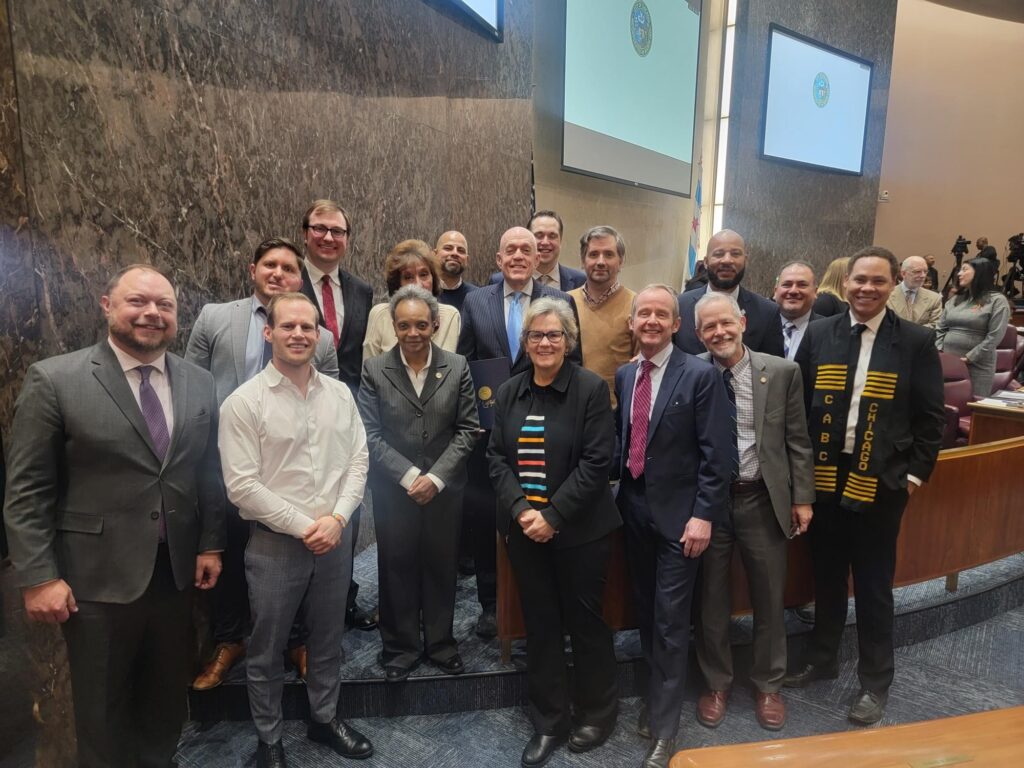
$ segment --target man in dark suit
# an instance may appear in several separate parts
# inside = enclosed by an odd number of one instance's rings
[[[463,234],[455,230],[445,232],[438,238],[434,252],[440,268],[439,273],[441,285],[441,291],[437,301],[454,307],[461,312],[466,295],[480,286],[464,280],[463,275],[469,259],[468,242]]]
[[[786,579],[788,539],[806,531],[811,519],[814,496],[813,458],[806,425],[800,369],[795,363],[749,350],[742,344],[745,318],[733,297],[716,291],[701,298],[696,306],[698,332],[735,403],[738,470],[731,486],[731,507],[727,520],[715,526],[703,562],[700,613],[696,635],[697,657],[707,688],[698,701],[697,720],[707,727],[716,727],[724,720],[729,692],[734,679],[730,639],[730,574],[734,548],[740,550],[754,615],[753,660],[749,676],[755,693],[755,715],[762,728],[780,730],[786,721],[785,705],[779,692],[786,672],[786,631],[784,619],[784,591]]]
[[[211,374],[167,352],[178,327],[174,288],[165,276],[149,265],[133,265],[115,274],[101,299],[110,335],[95,346],[34,364],[28,371],[11,426],[5,514],[12,556],[29,618],[62,625],[70,660],[80,767],[171,766],[185,714],[192,585],[205,590],[216,584],[225,542],[223,500],[216,449],[217,404]]]
[[[313,202],[304,215],[302,224],[307,257],[302,272],[301,292],[311,299],[317,308],[319,324],[328,329],[333,337],[338,359],[339,377],[356,396],[361,375],[362,352],[372,300],[372,290],[370,285],[341,268],[353,233],[351,219],[345,210],[334,201],[322,199]],[[359,586],[353,577],[350,581],[346,607],[346,625],[353,628],[366,631],[376,628],[375,612],[362,610],[356,602]],[[349,536],[358,541],[361,510],[357,510],[349,522]]]
[[[587,275],[580,270],[561,265],[559,259],[564,226],[561,218],[554,210],[542,210],[534,213],[528,224],[528,228],[535,237],[537,244],[537,264],[535,268],[533,278],[545,287],[566,293],[585,284]],[[499,282],[503,279],[500,272],[495,272],[490,279],[491,284]]]
[[[814,451],[816,500],[810,534],[815,581],[816,621],[803,666],[784,680],[787,686],[802,687],[817,679],[836,678],[838,649],[847,612],[847,581],[852,566],[859,650],[858,675],[861,688],[847,715],[854,722],[867,725],[881,719],[894,672],[892,586],[900,521],[909,496],[930,476],[938,456],[944,424],[942,372],[932,329],[902,320],[885,305],[898,277],[899,265],[891,251],[873,245],[851,256],[845,288],[850,311],[810,324],[795,358],[802,370],[810,436]]]
[[[809,323],[822,318],[812,310],[816,296],[816,278],[812,266],[803,261],[793,261],[784,265],[777,276],[774,299],[779,308],[786,360],[793,360],[804,333]]]
[[[784,348],[779,310],[775,303],[741,287],[747,261],[744,239],[732,230],[722,230],[714,235],[708,243],[705,259],[708,281],[707,287],[689,290],[679,296],[678,303],[681,325],[673,340],[680,349],[694,355],[700,355],[704,350],[694,331],[694,307],[698,299],[707,292],[720,291],[732,294],[744,312],[747,319],[745,342],[748,348],[756,351],[783,357]]]
[[[281,293],[298,291],[301,286],[302,257],[297,247],[284,238],[271,238],[260,243],[255,250],[249,271],[253,286],[253,296],[233,302],[208,304],[203,307],[189,336],[185,359],[211,372],[214,377],[218,406],[240,385],[260,372],[270,360],[270,346],[263,337],[267,308],[272,297]],[[196,690],[206,690],[220,685],[226,672],[245,654],[244,638],[249,618],[248,593],[244,571],[244,550],[249,537],[249,523],[240,519],[236,508],[228,503],[226,510],[228,544],[223,560],[223,570],[217,585],[211,592],[211,625],[215,646],[214,655],[192,683]],[[333,378],[338,379],[337,355],[330,332],[322,328],[313,363],[320,372]],[[305,648],[296,647],[291,652],[301,675],[304,666]]]
[[[666,285],[651,285],[637,294],[629,323],[640,350],[639,360],[623,365],[616,373],[616,454],[612,470],[621,480],[617,501],[624,520],[627,559],[632,577],[636,616],[644,655],[650,675],[638,732],[653,740],[644,761],[644,768],[666,768],[673,752],[685,687],[691,601],[700,557],[710,541],[712,524],[726,520],[730,478],[735,460],[730,404],[721,375],[708,363],[674,348],[671,337],[681,327],[675,291]]]
[[[567,294],[544,287],[533,277],[537,263],[537,243],[532,233],[523,227],[513,227],[502,235],[496,259],[503,280],[471,292],[464,302],[458,352],[471,361],[505,358],[510,362],[510,376],[527,370],[532,364],[519,343],[522,319],[531,301],[543,296],[552,296],[567,301],[575,312],[575,304]],[[485,452],[489,434],[483,434],[477,444],[469,463],[469,482],[466,489],[464,514],[471,514],[478,595],[482,611],[476,630],[481,637],[490,638],[496,636],[496,551],[493,490],[490,484]],[[582,363],[579,347],[570,354],[570,359]]]

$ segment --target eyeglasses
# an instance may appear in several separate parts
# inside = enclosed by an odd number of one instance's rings
[[[560,330],[546,332],[538,331],[528,331],[526,334],[527,341],[534,344],[539,344],[545,337],[550,343],[554,344],[558,343],[564,339],[566,335],[564,331]]]
[[[340,239],[348,235],[348,230],[340,227],[330,227],[330,228],[320,224],[314,225],[305,225],[305,229],[312,231],[317,238],[322,238],[326,236],[329,231],[333,239]]]

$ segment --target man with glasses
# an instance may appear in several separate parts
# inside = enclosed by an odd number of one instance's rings
[[[340,380],[356,395],[361,377],[362,350],[372,299],[372,290],[370,285],[341,268],[352,233],[350,219],[346,211],[336,202],[324,198],[313,202],[302,219],[306,256],[302,274],[301,292],[312,300],[318,311],[318,323],[330,331],[337,354]],[[356,604],[359,584],[353,579],[350,583],[346,611],[346,623],[350,627],[368,632],[377,626],[372,612],[366,612]],[[348,524],[353,541],[358,539],[360,514],[358,509]]]
[[[902,262],[900,273],[901,283],[890,293],[887,304],[900,318],[934,329],[942,311],[941,294],[923,287],[928,275],[929,267],[925,259],[919,256],[910,256]]]

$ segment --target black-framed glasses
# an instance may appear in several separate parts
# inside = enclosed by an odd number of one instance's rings
[[[537,344],[546,338],[550,343],[555,344],[563,340],[566,335],[564,331],[560,330],[547,331],[549,332],[537,331],[527,331],[526,336],[527,342]]]
[[[305,229],[312,231],[316,237],[321,238],[325,237],[329,232],[334,239],[340,239],[348,235],[348,230],[340,227],[327,227],[321,224],[311,225],[306,224]]]

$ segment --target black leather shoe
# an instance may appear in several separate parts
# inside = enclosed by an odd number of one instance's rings
[[[669,762],[675,751],[674,739],[657,739],[653,741],[646,754],[641,768],[668,768]]]
[[[273,744],[268,744],[262,741],[258,742],[256,754],[256,762],[257,768],[288,768],[282,743],[280,740]]]
[[[342,720],[336,718],[327,723],[310,723],[306,737],[315,742],[327,745],[338,755],[350,759],[367,759],[373,754],[373,746],[367,738]]]
[[[643,738],[648,739],[652,738],[649,721],[649,713],[646,705],[642,705],[638,716],[636,730],[637,734]]]
[[[378,653],[377,658],[377,662],[384,670],[384,677],[386,682],[391,683],[404,682],[419,665],[418,660],[412,667],[405,667],[395,664],[390,664],[384,661],[383,653]]]
[[[862,689],[858,694],[848,714],[848,720],[860,724],[868,725],[876,723],[882,718],[887,700],[887,693],[877,693]]]
[[[594,749],[604,744],[611,734],[615,726],[605,728],[595,725],[583,725],[573,729],[569,737],[568,746],[569,750],[576,753],[583,753]]]
[[[449,675],[459,675],[465,672],[465,667],[460,655],[456,654],[445,660],[430,660],[430,664],[442,672]]]
[[[555,750],[565,742],[565,735],[551,735],[535,733],[524,749],[521,760],[521,765],[531,768],[544,765],[549,759]]]
[[[807,664],[799,670],[786,676],[783,681],[784,687],[797,688],[802,688],[814,681],[822,679],[836,679],[838,676],[838,666],[834,663],[822,665]]]
[[[496,611],[495,606],[488,606],[483,609],[475,628],[475,633],[480,637],[486,640],[493,639],[497,634]]]
[[[346,610],[345,621],[346,628],[355,629],[361,631],[370,631],[377,627],[378,621],[376,612],[368,612],[361,608],[357,604]]]

